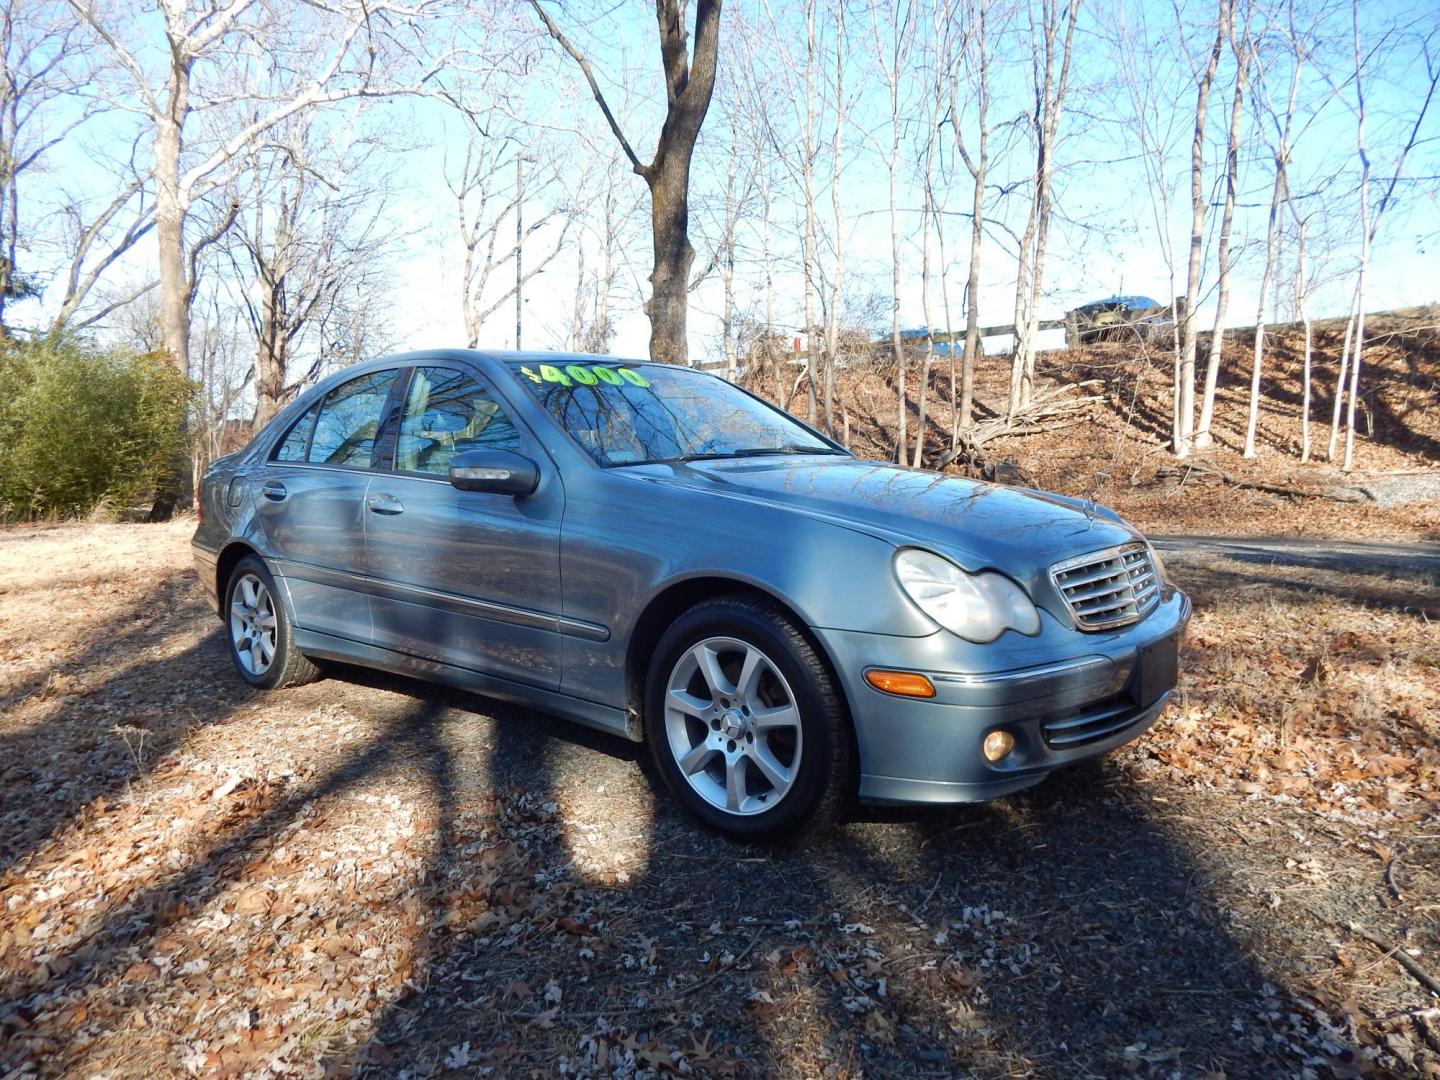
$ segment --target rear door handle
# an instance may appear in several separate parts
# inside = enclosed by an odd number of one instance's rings
[[[288,491],[284,484],[275,480],[271,480],[265,482],[261,490],[263,495],[270,500],[278,502],[283,501],[288,497]]]
[[[367,500],[368,509],[372,512],[384,515],[397,515],[403,513],[404,509],[403,504],[396,496],[388,494],[371,495]]]

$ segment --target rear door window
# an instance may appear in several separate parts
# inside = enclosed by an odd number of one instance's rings
[[[436,367],[421,367],[414,370],[409,383],[396,449],[395,467],[397,471],[447,476],[450,461],[457,452],[478,449],[520,450],[520,433],[501,407],[493,393],[470,376],[458,370]]]
[[[306,460],[313,464],[366,468],[370,466],[386,403],[397,373],[393,369],[361,376],[335,388],[326,396],[317,421]]]

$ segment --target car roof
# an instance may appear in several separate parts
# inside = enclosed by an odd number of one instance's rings
[[[603,354],[536,350],[510,350],[451,348],[434,348],[394,354],[377,358],[365,364],[411,364],[426,360],[445,359],[489,360],[501,363],[527,362],[557,364],[576,363],[606,363],[630,366],[659,366],[658,362]]]

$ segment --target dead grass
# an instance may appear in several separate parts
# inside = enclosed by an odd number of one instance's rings
[[[10,659],[0,731],[0,1076],[468,1076],[1046,1076],[1440,1076],[1439,1002],[1351,924],[1440,973],[1440,822],[1435,814],[1440,717],[1431,611],[1440,606],[1438,583],[1171,556],[1172,573],[1194,591],[1198,607],[1179,704],[1152,734],[1100,764],[1065,773],[1017,799],[944,811],[873,812],[806,846],[749,849],[702,834],[654,790],[633,747],[537,715],[358,671],[280,694],[252,695],[230,672],[215,623],[191,586],[185,522],[164,526],[77,525],[0,531],[0,654]]]

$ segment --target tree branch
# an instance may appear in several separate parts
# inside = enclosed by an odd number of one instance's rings
[[[611,130],[630,162],[634,172],[644,178],[649,179],[652,169],[641,162],[619,125],[598,85],[589,62],[544,10],[538,0],[531,0],[531,4],[551,36],[571,57],[579,66]]]

